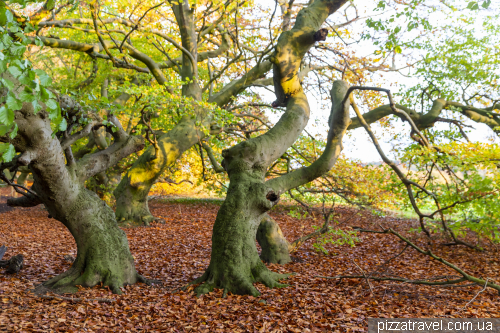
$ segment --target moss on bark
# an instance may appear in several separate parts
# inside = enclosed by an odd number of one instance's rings
[[[219,211],[213,228],[211,260],[210,265],[202,276],[192,283],[206,282],[196,288],[195,292],[199,295],[210,292],[215,288],[223,288],[225,293],[230,292],[241,295],[248,294],[256,296],[261,294],[252,284],[259,281],[268,287],[283,287],[287,285],[277,282],[281,279],[288,277],[288,274],[279,274],[269,270],[260,259],[256,247],[255,240],[258,227],[266,211],[270,209],[278,200],[273,197],[267,198],[270,191],[262,182],[254,179],[250,175],[240,174],[237,182],[231,181],[226,199]]]
[[[65,212],[63,222],[68,228],[75,239],[77,246],[77,257],[71,268],[67,271],[43,283],[40,288],[48,288],[56,292],[77,292],[76,286],[93,287],[101,282],[103,286],[107,286],[115,293],[121,294],[120,287],[143,280],[136,271],[133,258],[130,252],[126,235],[118,226],[113,212],[95,193],[85,189],[81,189],[80,193],[69,209]]]
[[[114,192],[116,199],[116,217],[121,226],[138,226],[147,225],[156,218],[150,212],[148,207],[147,198],[152,186],[168,166],[175,162],[180,157],[182,153],[201,140],[204,136],[203,132],[199,131],[196,126],[196,119],[189,117],[185,117],[171,130],[158,139],[159,151],[155,152],[154,146],[150,146],[131,167],[123,178]]]

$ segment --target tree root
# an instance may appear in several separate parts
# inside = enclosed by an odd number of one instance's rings
[[[164,222],[164,220],[157,218],[152,215],[148,214],[149,215],[134,215],[132,216],[128,215],[127,217],[123,217],[119,220],[118,221],[118,225],[122,227],[137,227],[148,226],[153,222],[157,222],[157,220],[160,220]]]
[[[49,291],[59,294],[68,293],[74,293],[78,291],[78,286],[89,287],[93,287],[100,284],[104,287],[108,287],[114,294],[122,295],[121,287],[130,284],[125,282],[120,278],[108,272],[103,274],[92,269],[87,269],[83,270],[79,265],[74,265],[69,269],[63,273],[54,277],[47,281],[39,285],[35,289],[35,293],[40,294],[44,294]],[[136,277],[134,282],[142,282],[150,285],[154,284],[154,280],[149,280],[136,273]]]
[[[36,295],[39,297],[45,299],[55,299],[67,301],[76,302],[80,302],[84,301],[91,302],[97,301],[98,302],[112,303],[116,301],[115,299],[102,298],[98,298],[88,299],[83,298],[65,297],[61,296],[43,295]]]
[[[239,295],[251,295],[256,297],[262,295],[252,283],[259,282],[270,288],[283,288],[289,286],[278,282],[279,280],[288,278],[291,274],[281,274],[270,271],[259,260],[259,264],[252,270],[252,274],[249,276],[244,276],[240,273],[227,274],[227,272],[223,272],[217,273],[209,267],[202,276],[196,279],[180,289],[185,290],[191,285],[203,283],[194,289],[194,291],[198,297],[211,292],[216,288],[223,289],[223,297],[226,297],[228,292]],[[223,278],[223,277],[231,276],[231,278]]]
[[[139,274],[137,274],[137,282],[140,282],[145,284],[149,286],[159,285],[163,285],[163,281],[155,279],[148,279]]]

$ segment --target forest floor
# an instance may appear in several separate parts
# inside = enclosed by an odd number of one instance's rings
[[[9,209],[4,206],[7,190],[2,188],[0,202],[0,244],[8,247],[4,260],[15,254],[23,254],[25,261],[24,267],[17,275],[7,275],[0,269],[0,331],[53,332],[283,332],[354,332],[367,330],[367,318],[422,317],[438,318],[442,317],[499,318],[500,298],[495,290],[482,290],[480,286],[458,287],[431,287],[384,281],[367,283],[365,279],[331,280],[317,277],[344,274],[368,274],[403,250],[404,244],[391,235],[361,234],[359,243],[354,247],[328,245],[329,255],[315,252],[310,241],[294,254],[296,261],[285,265],[267,265],[273,271],[296,273],[287,280],[288,288],[272,289],[257,284],[261,297],[229,295],[223,299],[221,289],[196,299],[192,292],[173,292],[203,273],[210,260],[211,230],[219,207],[218,202],[198,200],[150,201],[151,213],[166,219],[166,224],[154,224],[150,227],[125,229],[138,271],[146,277],[163,281],[163,286],[147,286],[141,283],[123,288],[123,295],[115,295],[103,288],[82,289],[76,294],[65,297],[78,297],[76,301],[58,298],[46,299],[38,297],[28,291],[36,285],[68,269],[70,265],[63,257],[68,254],[76,257],[76,248],[73,238],[61,223],[47,217],[47,212],[38,207]],[[432,248],[434,252],[475,276],[497,281],[500,275],[500,258],[494,248],[482,253],[462,247],[449,247],[438,245],[444,240],[436,239]],[[447,275],[456,276],[455,272],[411,249],[407,250],[389,263],[389,271],[405,278],[418,279]],[[354,226],[377,229],[379,224],[403,233],[422,246],[427,246],[426,238],[407,232],[415,225],[415,221],[388,217],[377,217],[348,208],[337,208],[339,227],[349,229]],[[271,212],[289,241],[313,230],[312,225],[321,225],[322,220],[313,218],[297,219],[288,215],[289,207],[281,206]],[[97,301],[97,298],[113,299],[112,303]]]

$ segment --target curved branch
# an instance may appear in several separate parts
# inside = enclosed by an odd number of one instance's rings
[[[208,146],[205,142],[201,142],[201,144],[204,149],[207,153],[207,154],[215,172],[218,173],[224,172],[224,168],[219,164],[214,156],[213,152],[210,146]]]
[[[97,58],[95,57],[90,57],[92,58],[93,68],[92,68],[90,76],[82,82],[73,88],[74,89],[76,90],[84,88],[88,86],[93,83],[97,75],[98,69],[98,65]]]
[[[42,203],[42,201],[37,197],[39,196],[34,196],[30,193],[27,193],[22,196],[18,198],[11,198],[7,199],[7,205],[13,207],[33,207],[38,205]]]
[[[309,166],[298,169],[283,176],[269,180],[267,184],[273,188],[276,192],[280,193],[304,184],[309,182],[319,177],[331,169],[340,154],[342,147],[342,139],[350,122],[349,113],[349,105],[343,102],[348,90],[347,83],[343,81],[335,81],[331,89],[332,107],[329,122],[330,127],[327,139],[327,144],[324,151],[320,157]]]
[[[231,82],[223,87],[219,92],[212,96],[209,100],[210,103],[215,103],[220,107],[225,105],[231,101],[236,96],[248,86],[248,84],[260,78],[270,71],[272,64],[268,61],[263,61],[254,67],[247,73],[242,77]]]

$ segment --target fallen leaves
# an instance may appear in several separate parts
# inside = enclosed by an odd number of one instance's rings
[[[462,308],[482,287],[445,288],[418,286],[388,282],[371,282],[374,292],[373,297],[365,280],[330,280],[315,278],[315,275],[330,276],[360,272],[353,262],[367,273],[404,249],[402,244],[389,235],[360,235],[362,242],[353,248],[345,246],[328,248],[337,256],[325,256],[314,252],[310,240],[294,254],[299,261],[283,265],[268,265],[272,270],[284,273],[294,272],[287,282],[290,287],[272,290],[257,283],[257,287],[263,294],[259,297],[229,295],[223,300],[221,289],[197,299],[191,292],[172,292],[202,274],[209,263],[212,227],[219,206],[202,202],[187,204],[154,201],[149,203],[153,214],[166,220],[166,224],[156,224],[148,228],[125,229],[138,270],[147,277],[164,281],[164,286],[149,286],[138,284],[122,288],[124,295],[114,295],[108,290],[97,287],[89,289],[83,288],[75,295],[63,295],[82,299],[78,301],[54,298],[42,299],[31,294],[26,290],[71,267],[64,255],[76,256],[76,248],[73,238],[60,222],[47,218],[46,212],[39,208],[18,208],[0,214],[0,243],[9,246],[6,259],[15,254],[24,254],[26,266],[17,275],[5,275],[0,270],[0,331],[34,331],[89,332],[126,331],[171,332],[351,332],[366,331],[368,317],[499,317],[499,296],[491,290],[485,290],[462,312]],[[494,252],[478,253],[462,247],[443,247],[435,245],[433,251],[466,269],[472,269],[484,278],[494,279],[500,275],[498,255]],[[412,251],[408,250],[388,266],[391,271],[407,278],[419,278],[451,274],[444,266]],[[291,242],[321,222],[310,218],[298,220],[287,215],[286,209],[279,208],[271,213]],[[382,219],[365,214],[345,224],[370,227],[377,222],[400,230],[408,230],[410,221],[391,218]],[[99,298],[114,298],[114,303],[98,302]],[[341,208],[344,217],[352,215],[347,209]],[[424,238],[415,240],[424,244]]]

